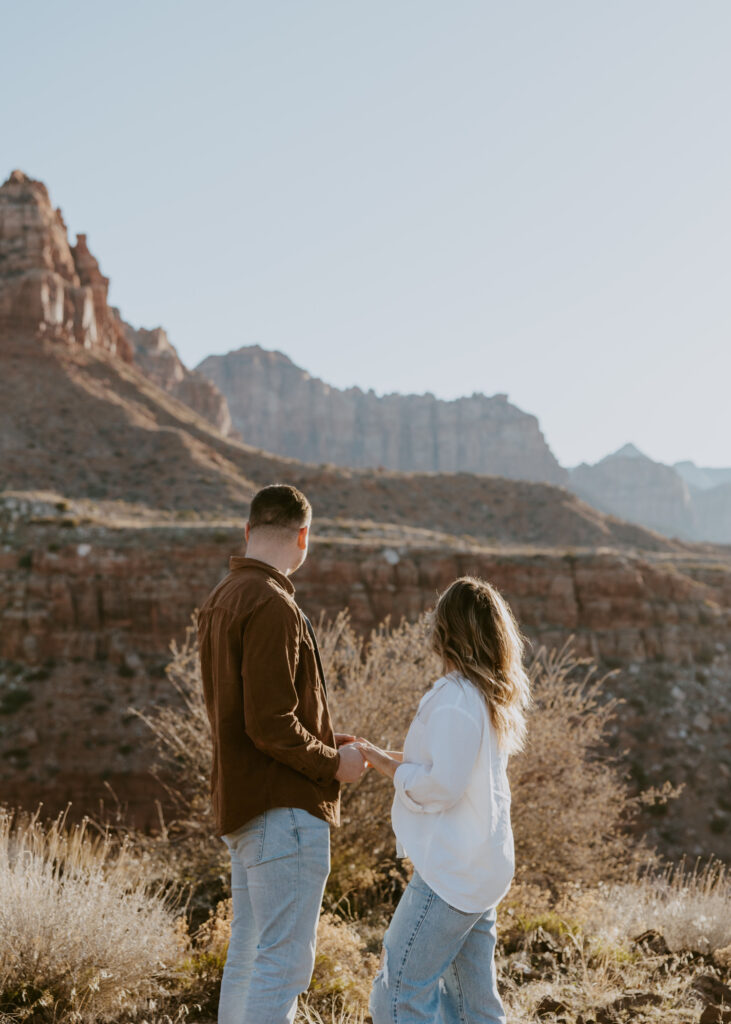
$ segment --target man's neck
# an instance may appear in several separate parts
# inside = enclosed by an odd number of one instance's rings
[[[253,559],[268,565],[287,578],[290,574],[291,570],[287,564],[288,560],[282,557],[280,553],[262,546],[254,545],[250,541],[246,551],[246,557]]]

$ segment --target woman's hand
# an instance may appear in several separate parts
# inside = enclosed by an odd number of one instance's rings
[[[361,753],[365,760],[381,774],[392,779],[402,759],[402,755],[392,756],[391,752],[385,751],[371,743],[367,740],[359,738],[354,745]]]

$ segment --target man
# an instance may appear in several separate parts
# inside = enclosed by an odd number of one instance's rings
[[[312,626],[295,601],[290,575],[306,561],[312,510],[305,496],[293,487],[278,484],[263,488],[253,498],[246,530],[247,554],[230,558],[230,572],[211,594],[198,615],[202,677],[213,742],[212,795],[218,831],[231,852],[233,922],[219,1005],[219,1024],[292,1024],[299,994],[307,989],[313,972],[317,923],[329,865],[329,826],[339,824],[339,783],[356,781],[364,771],[363,757],[351,743],[353,736],[333,734],[320,658]]]

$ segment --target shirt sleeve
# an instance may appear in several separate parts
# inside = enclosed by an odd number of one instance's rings
[[[295,611],[273,597],[261,605],[248,620],[243,634],[241,672],[243,684],[246,731],[257,748],[322,786],[332,781],[337,771],[340,759],[337,749],[328,746],[307,730],[297,716],[298,698],[295,685],[295,678],[299,656],[300,624]]]
[[[465,710],[454,705],[435,708],[426,724],[425,747],[428,752],[424,763],[404,762],[397,768],[394,779],[396,796],[413,813],[434,813],[446,810],[458,802],[467,788],[480,747],[482,738],[482,726]]]

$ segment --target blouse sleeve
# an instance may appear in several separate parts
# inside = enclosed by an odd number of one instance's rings
[[[455,705],[448,705],[434,709],[426,723],[425,745],[427,752],[424,763],[404,762],[397,768],[394,779],[396,795],[410,811],[420,813],[434,813],[448,809],[460,799],[466,790],[482,740],[482,727],[466,710]]]

